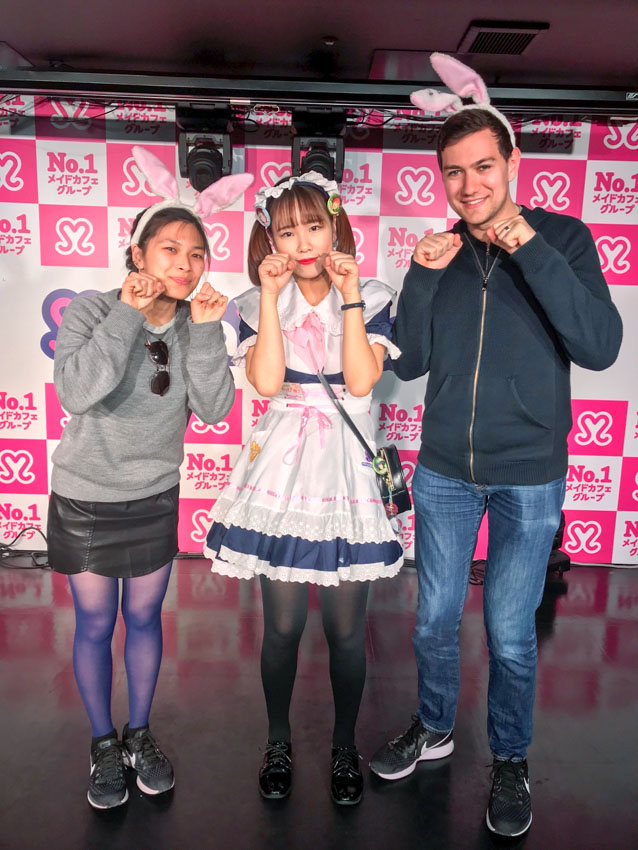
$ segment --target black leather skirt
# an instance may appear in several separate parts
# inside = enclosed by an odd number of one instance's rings
[[[49,564],[54,571],[66,574],[74,574],[86,571],[109,577],[128,578],[146,575],[160,568],[174,557],[178,550],[177,536],[179,484],[165,492],[142,499],[119,502],[89,502],[65,498],[52,492],[49,504],[47,533]]]

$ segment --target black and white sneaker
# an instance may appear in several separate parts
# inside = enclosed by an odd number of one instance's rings
[[[145,727],[136,730],[130,734],[127,723],[123,732],[124,763],[137,772],[137,785],[145,794],[156,795],[170,790],[175,784],[173,768],[169,760],[160,749],[149,728]]]
[[[123,758],[122,746],[114,733],[111,737],[105,736],[97,739],[92,743],[90,757],[90,774],[89,789],[87,794],[90,805],[97,809],[109,809],[120,805],[126,802],[128,798]]]
[[[493,781],[489,803],[486,815],[486,822],[489,829],[494,833],[502,836],[513,837],[522,835],[532,823],[531,800],[529,791],[528,768],[526,760],[518,762],[494,760],[492,769],[492,777]]]
[[[400,779],[412,773],[419,761],[434,760],[443,758],[453,753],[454,747],[452,731],[444,733],[437,733],[424,728],[417,715],[413,715],[413,723],[406,731],[379,749],[375,754],[370,762],[370,767],[373,772],[382,778],[390,780]]]

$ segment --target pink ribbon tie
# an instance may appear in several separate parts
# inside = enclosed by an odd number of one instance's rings
[[[283,462],[288,465],[294,465],[297,460],[301,446],[310,417],[314,415],[318,421],[320,445],[322,449],[325,447],[325,431],[333,427],[330,418],[322,411],[314,406],[310,406],[299,403],[289,403],[288,408],[301,408],[302,412],[299,429],[296,441],[286,452],[283,457]]]

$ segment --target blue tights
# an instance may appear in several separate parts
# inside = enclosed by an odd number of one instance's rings
[[[73,651],[73,663],[76,682],[90,721],[94,738],[104,735],[114,729],[111,714],[112,657],[111,644],[119,603],[119,579],[85,572],[68,576],[75,606],[76,626]],[[129,709],[129,725],[135,729],[147,725],[162,656],[161,608],[170,576],[172,561],[161,568],[147,575],[122,580],[122,613],[126,628],[124,656],[128,685]]]

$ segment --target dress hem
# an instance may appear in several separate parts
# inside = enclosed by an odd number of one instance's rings
[[[267,562],[257,561],[254,567],[245,567],[246,556],[241,556],[241,565],[219,557],[217,553],[205,547],[204,556],[212,560],[211,572],[239,579],[250,579],[263,574],[267,579],[291,582],[315,584],[321,586],[336,586],[345,581],[372,581],[382,578],[392,578],[398,574],[403,564],[403,555],[391,565],[378,564],[350,565],[324,572],[286,567],[275,567]],[[237,553],[222,548],[222,552],[230,557],[237,557]]]

